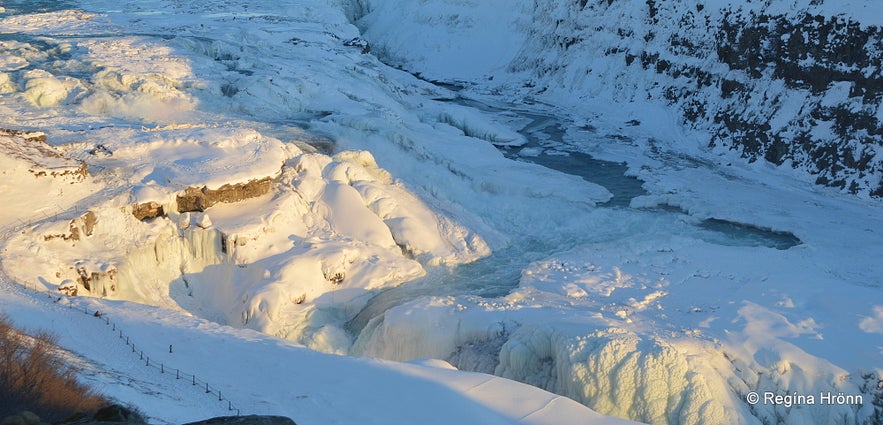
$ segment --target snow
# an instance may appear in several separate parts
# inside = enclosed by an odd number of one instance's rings
[[[369,12],[359,20],[366,38],[370,40],[384,40],[379,44],[372,44],[373,48],[394,64],[403,66],[408,69],[421,69],[424,76],[431,79],[454,81],[492,78],[494,74],[503,70],[515,57],[525,36],[519,25],[524,13],[529,11],[523,3],[502,0],[474,1],[448,2],[401,2],[371,1],[357,2]],[[486,20],[486,16],[496,16],[500,19]],[[475,37],[476,32],[480,32],[481,36]]]
[[[870,418],[874,409],[867,386],[883,374],[883,305],[880,300],[883,214],[879,203],[808,184],[805,176],[760,163],[747,164],[734,153],[706,150],[707,135],[681,127],[672,111],[623,88],[654,85],[644,73],[618,75],[610,85],[587,79],[577,68],[590,65],[597,76],[616,75],[622,67],[597,56],[548,79],[564,78],[573,92],[552,89],[533,101],[523,98],[524,74],[508,65],[530,67],[532,32],[532,2],[333,2],[306,0],[290,3],[224,1],[207,4],[81,0],[74,9],[28,14],[7,9],[0,28],[17,40],[0,42],[0,127],[45,132],[48,156],[26,146],[20,136],[0,135],[2,276],[0,303],[19,325],[53,329],[90,380],[111,396],[136,404],[158,423],[178,423],[228,413],[225,404],[205,403],[204,392],[150,371],[99,320],[76,311],[100,309],[158,361],[194,373],[223,392],[244,413],[285,414],[299,423],[621,423],[596,412],[652,423],[856,423]],[[626,206],[607,207],[617,181],[592,181],[531,162],[547,154],[578,159],[577,153],[626,164],[628,174],[642,179],[645,193]],[[177,212],[176,198],[188,187],[214,188],[271,178],[270,192],[197,211]],[[865,395],[863,406],[803,406],[793,409],[745,401],[750,391],[807,394],[826,391]],[[842,8],[794,0],[770,5],[792,14],[807,8],[876,24],[873,2],[844,2]],[[428,78],[466,84],[460,92],[433,86],[345,43],[363,35],[382,58]],[[786,125],[804,96],[769,86],[769,96],[786,96],[771,125]],[[139,221],[132,214],[134,205],[147,202],[162,204],[166,216]],[[75,287],[81,296],[57,301],[27,292],[22,285],[46,291]],[[82,160],[91,173],[83,178],[34,176],[34,171],[77,170]],[[850,87],[841,83],[827,92],[830,102],[841,102]],[[793,235],[795,246],[770,243],[778,235]],[[89,236],[84,212],[98,218]],[[711,229],[708,221],[729,224],[729,232]],[[91,278],[88,292],[78,268]]]
[[[239,124],[193,120],[194,96],[178,91],[181,67],[162,67],[162,62],[184,63],[155,41],[123,37],[82,41],[74,61],[102,60],[90,78],[56,76],[43,70],[15,75],[26,79],[38,74],[48,79],[4,98],[4,108],[22,110],[22,115],[4,115],[8,127],[30,127],[29,114],[49,114],[41,123],[58,152],[46,159],[22,146],[21,137],[4,136],[3,174],[4,230],[3,269],[19,283],[50,291],[77,281],[75,266],[92,272],[93,298],[72,298],[53,303],[26,292],[3,274],[2,307],[20,326],[48,328],[59,334],[72,359],[84,368],[84,378],[106,394],[137,406],[158,423],[179,423],[230,413],[224,403],[212,403],[202,391],[144,367],[101,321],[77,311],[99,309],[151,356],[153,362],[195,373],[244,413],[287,414],[301,423],[585,423],[626,423],[597,414],[571,400],[501,378],[431,366],[411,365],[321,354],[266,334],[293,334],[287,327],[306,324],[284,320],[299,315],[316,322],[310,344],[330,352],[349,344],[347,335],[327,322],[339,323],[334,309],[358,309],[346,303],[377,287],[398,284],[423,273],[423,266],[465,263],[488,253],[482,238],[445,216],[435,212],[382,169],[368,152],[343,152],[333,157],[309,152]],[[219,204],[202,213],[176,213],[173,197],[189,186],[215,187],[266,177],[275,179],[272,193],[233,204]],[[87,24],[93,15],[65,11],[4,19],[4,30],[62,32],[72,23]],[[35,160],[48,171],[78,168],[76,159],[84,160],[95,173],[72,182],[63,177],[33,177]],[[88,209],[97,219],[92,234],[65,241],[70,221]],[[151,201],[162,204],[169,217],[140,222],[131,215],[132,204]],[[52,206],[35,211],[33,193],[47,193]],[[165,57],[166,61],[131,61],[128,50],[137,48],[132,57]],[[85,91],[75,94],[56,82],[75,82]],[[220,325],[216,321],[263,329],[264,333]],[[340,271],[346,277],[335,286],[326,280]],[[301,306],[292,300],[309,292],[310,299]],[[261,328],[275,318],[282,322],[275,328]],[[417,259],[407,258],[398,244]]]
[[[875,306],[871,315],[864,317],[861,321],[859,325],[860,329],[868,333],[883,333],[883,307],[879,306]]]
[[[572,401],[525,385],[483,374],[462,372],[432,365],[408,364],[321,354],[254,331],[232,329],[176,312],[133,303],[76,299],[53,303],[44,295],[36,295],[3,281],[3,309],[18,325],[53,329],[59,336],[61,345],[75,348],[71,358],[85,368],[84,379],[101,391],[125,401],[134,403],[149,416],[151,423],[183,423],[231,413],[228,402],[245,414],[269,414],[286,415],[303,424],[363,422],[371,424],[444,423],[537,424],[582,423],[617,424],[629,422],[599,415]],[[147,365],[118,335],[119,330],[149,358],[152,365],[163,365],[165,373]],[[200,383],[207,382],[214,394],[207,395],[201,386],[193,387],[188,379],[175,379],[177,369],[188,376],[195,375]],[[98,307],[114,326],[81,311],[84,306],[91,312]],[[218,401],[217,391],[221,391],[224,401]]]
[[[7,246],[20,253],[7,255],[6,271],[22,282],[42,282],[48,289],[79,276],[80,271],[106,273],[92,282],[92,294],[177,309],[181,308],[222,323],[241,325],[311,344],[311,333],[328,333],[325,322],[317,308],[357,310],[369,291],[396,285],[424,274],[425,266],[466,263],[488,253],[486,243],[452,221],[432,213],[419,199],[391,180],[368,152],[344,152],[332,158],[319,153],[309,154],[253,131],[232,129],[163,130],[129,131],[128,144],[110,139],[103,143],[114,155],[93,161],[132,168],[118,171],[128,174],[136,202],[154,201],[162,206],[168,217],[140,223],[133,215],[124,195],[90,207],[97,218],[94,234],[80,241],[48,240],[46,236],[65,233],[65,221],[42,225],[13,237]],[[276,188],[268,194],[236,203],[219,204],[199,213],[179,214],[175,197],[185,187],[216,187],[266,177],[274,178]],[[348,344],[337,337],[338,345],[321,345],[326,351],[345,352]]]

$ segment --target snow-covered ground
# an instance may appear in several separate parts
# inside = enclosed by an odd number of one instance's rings
[[[613,420],[534,386],[562,395],[602,413],[652,423],[862,423],[871,420],[883,368],[883,234],[883,205],[808,184],[805,178],[761,163],[747,164],[732,153],[706,151],[705,134],[681,129],[671,111],[647,101],[613,103],[608,97],[574,102],[559,91],[527,103],[506,67],[520,51],[531,9],[519,2],[344,2],[313,0],[279,2],[80,1],[57,4],[0,3],[0,127],[45,133],[46,144],[33,134],[0,133],[2,160],[3,309],[22,325],[54,329],[107,393],[140,406],[157,421],[176,422],[217,414],[188,389],[135,367],[138,362],[91,317],[73,314],[66,303],[101,310],[159,357],[216,385],[245,413],[287,414],[300,423],[605,423]],[[642,179],[644,189],[623,198],[618,185],[636,183],[625,176],[587,174],[584,156],[626,164],[627,174]],[[379,57],[434,79],[469,83],[459,92],[426,83],[367,54],[355,17]],[[36,298],[11,283],[92,296],[53,303]],[[226,192],[218,204],[187,209],[187,194]],[[819,403],[826,393],[862,396],[860,403],[834,405]],[[815,403],[768,402],[764,395],[814,395]],[[443,360],[400,363],[324,354],[354,354],[398,361],[432,358]],[[152,202],[162,216],[141,220],[134,214]],[[453,370],[450,365],[531,384]]]

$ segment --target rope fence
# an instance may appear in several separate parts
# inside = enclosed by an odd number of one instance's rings
[[[195,375],[155,360],[151,360],[149,355],[137,347],[134,340],[128,335],[113,321],[99,311],[92,311],[85,305],[81,308],[74,308],[74,302],[67,297],[53,293],[48,287],[44,293],[55,303],[59,303],[64,299],[68,299],[67,305],[69,309],[79,311],[86,315],[91,315],[103,321],[110,331],[114,333],[121,342],[131,349],[131,353],[138,356],[139,361],[143,362],[145,367],[152,368],[159,374],[173,376],[176,381],[189,382],[191,386],[203,391],[207,396],[216,397],[219,402],[227,401],[227,409],[231,412],[236,412],[236,416],[240,416],[241,412],[221,391]],[[0,240],[7,240],[12,234],[22,232],[36,225],[49,221],[56,221],[60,218],[65,219],[72,219],[78,217],[88,209],[81,206],[80,201],[65,209],[59,207],[55,210],[49,212],[45,209],[38,212],[39,215],[26,219],[18,219],[18,222],[4,229],[0,229]],[[39,290],[36,283],[22,284],[20,286],[37,294],[42,294],[44,291]],[[0,276],[6,275],[0,269]]]
[[[143,363],[145,367],[152,368],[160,374],[172,376],[178,381],[189,382],[191,386],[196,388],[220,402],[227,401],[227,409],[231,412],[236,412],[236,417],[241,415],[240,409],[236,408],[231,401],[222,394],[221,390],[212,386],[207,382],[199,378],[194,374],[188,373],[161,362],[151,359],[149,355],[137,347],[134,340],[128,335],[113,321],[99,310],[91,310],[85,305],[75,308],[72,301],[68,300],[67,306],[70,311],[78,311],[86,315],[90,315],[102,321],[105,325],[122,343],[131,348],[131,352],[133,356],[137,355],[139,361]],[[45,294],[55,303],[59,303],[66,297],[52,293],[51,289],[46,289]],[[29,285],[21,285],[37,294],[45,293],[38,289],[36,283]],[[170,344],[169,349],[171,353],[173,348]]]

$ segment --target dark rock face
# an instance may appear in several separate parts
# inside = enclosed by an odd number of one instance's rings
[[[252,180],[246,183],[226,184],[217,189],[209,189],[204,186],[200,188],[194,187],[190,187],[185,190],[183,194],[177,196],[176,200],[178,212],[202,212],[219,202],[224,203],[232,203],[251,198],[257,197],[268,193],[271,187],[272,179],[268,177],[267,178],[256,180]]]
[[[850,193],[867,192],[878,197],[883,196],[883,184],[863,179],[869,174],[879,174],[883,160],[875,154],[883,144],[883,125],[876,116],[883,94],[883,78],[880,73],[883,57],[883,29],[875,27],[862,28],[858,23],[845,19],[806,14],[800,17],[773,16],[727,12],[716,36],[718,59],[732,69],[743,71],[750,78],[728,93],[734,98],[747,100],[756,95],[758,82],[766,74],[795,91],[808,93],[807,100],[784,127],[773,128],[763,120],[749,120],[736,104],[716,113],[713,121],[718,124],[713,142],[741,150],[744,157],[754,160],[762,158],[779,166],[790,160],[793,166],[804,168],[817,175],[817,183],[847,189]],[[841,94],[839,99],[826,98],[828,94]],[[823,127],[830,128],[829,132],[816,131]]]
[[[143,417],[137,412],[129,408],[119,405],[112,405],[99,409],[91,418],[86,415],[79,414],[58,423],[60,424],[71,425],[105,425],[116,424],[139,425],[146,425],[147,423]]]
[[[144,419],[137,413],[125,407],[118,405],[111,405],[98,410],[93,417],[94,420],[100,422],[125,423],[145,423]]]
[[[247,416],[241,416],[219,417],[197,422],[188,423],[184,425],[296,425],[296,423],[290,418],[279,416],[267,416],[249,415]]]
[[[883,28],[860,23],[861,16],[822,16],[816,6],[832,0],[795,1],[794,6],[773,12],[764,2],[737,2],[718,10],[685,0],[598,0],[571,2],[546,2],[534,12],[534,29],[524,55],[511,64],[514,71],[531,71],[538,79],[527,84],[536,94],[557,86],[588,98],[601,86],[617,100],[647,99],[668,104],[680,112],[684,125],[710,133],[709,147],[736,151],[749,162],[760,160],[808,172],[816,182],[864,196],[883,197],[883,46]]]

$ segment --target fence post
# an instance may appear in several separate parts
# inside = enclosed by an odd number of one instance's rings
[[[130,337],[126,334],[125,339],[126,346],[131,344],[133,354],[138,351],[140,360],[144,361],[147,367],[151,366],[149,356],[146,356],[143,350],[137,351],[134,341],[130,341]],[[95,316],[104,319],[106,325],[111,326],[114,333],[118,332],[118,337],[122,340],[124,336],[121,328],[117,330],[115,322],[111,322],[109,317],[100,313],[100,310],[96,310]],[[231,400],[227,399],[228,403],[228,411],[236,411],[236,417],[241,415],[240,409],[234,407]],[[214,392],[210,387],[209,383],[205,381],[205,392],[212,395]],[[181,370],[174,367],[176,379],[181,379]],[[82,305],[83,314],[90,315],[88,305]],[[46,293],[49,298],[56,300],[51,290],[47,288]],[[39,295],[39,290],[36,283],[31,282],[34,292]],[[225,400],[220,389],[217,392],[219,402]],[[197,378],[195,375],[191,375],[193,387],[197,385]],[[68,308],[72,311],[74,302],[68,298]],[[164,363],[160,363],[160,373],[164,375],[165,371]],[[173,346],[169,345],[169,352],[173,354]],[[59,295],[57,302],[65,298]]]

